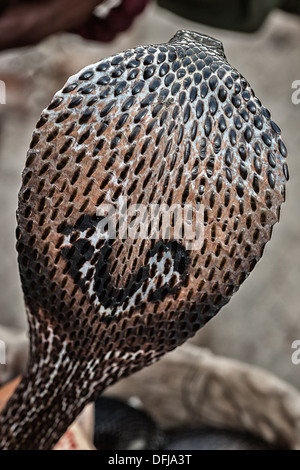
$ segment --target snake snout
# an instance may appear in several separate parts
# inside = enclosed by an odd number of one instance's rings
[[[203,48],[207,49],[211,53],[217,53],[221,58],[225,59],[225,54],[222,42],[210,36],[193,31],[183,30],[179,30],[170,41],[170,43],[175,42],[185,42],[189,43],[198,44]]]

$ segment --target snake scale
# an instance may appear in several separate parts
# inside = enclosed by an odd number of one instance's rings
[[[110,384],[156,361],[164,354],[187,340],[225,305],[254,268],[271,236],[272,227],[279,219],[280,207],[285,198],[285,183],[288,178],[287,151],[281,139],[281,132],[244,77],[227,62],[221,41],[194,32],[179,31],[167,44],[141,46],[102,60],[71,77],[43,112],[34,132],[24,169],[17,214],[17,248],[20,273],[30,330],[30,358],[26,374],[0,417],[0,447],[4,449],[51,449],[81,410]],[[126,197],[130,204],[203,205],[204,240],[198,250],[188,249],[183,240],[170,237],[134,239],[99,237],[100,209],[105,203],[116,205],[121,197]]]

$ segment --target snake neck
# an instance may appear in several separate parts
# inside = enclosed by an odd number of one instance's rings
[[[28,371],[24,376],[0,416],[0,449],[5,450],[51,450],[84,407],[90,401],[89,397],[94,393],[88,385],[82,389],[76,385],[76,377],[80,377],[82,372],[79,364],[68,361],[68,356],[62,352],[56,363],[51,367],[34,367],[32,359],[29,364]],[[43,358],[38,365],[43,366]],[[68,368],[64,365],[68,363]]]

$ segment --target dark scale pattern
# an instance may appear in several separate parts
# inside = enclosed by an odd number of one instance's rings
[[[19,196],[17,242],[20,272],[30,327],[31,357],[28,372],[0,418],[1,448],[51,448],[82,408],[109,384],[151,363],[189,338],[225,305],[256,265],[279,217],[279,210],[284,198],[287,176],[286,149],[280,137],[280,131],[245,79],[228,64],[220,41],[196,33],[180,31],[168,44],[145,47],[139,47],[89,66],[69,80],[42,115],[37,125],[28,154]],[[99,239],[99,209],[107,203],[117,203],[121,197],[129,197],[129,203],[158,204],[204,204],[204,240],[200,249],[192,251],[165,235],[165,240],[145,240]]]

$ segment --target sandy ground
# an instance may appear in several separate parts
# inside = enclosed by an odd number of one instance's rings
[[[87,43],[76,37],[69,35],[56,36],[45,41],[37,47],[0,54],[0,78],[7,84],[7,104],[0,107],[0,324],[25,330],[26,320],[17,268],[15,246],[15,212],[21,173],[33,129],[42,108],[46,106],[57,89],[61,88],[69,75],[76,72],[82,67],[103,57],[138,44],[165,42],[180,28],[193,29],[216,37],[223,41],[226,53],[230,62],[245,75],[266,107],[272,111],[273,118],[282,129],[284,138],[289,150],[289,164],[291,177],[280,223],[275,229],[272,242],[268,245],[263,259],[226,308],[194,337],[197,343],[209,347],[216,353],[236,358],[265,367],[300,388],[300,365],[293,365],[291,359],[291,343],[300,338],[299,304],[300,298],[300,246],[299,241],[300,223],[298,202],[300,198],[300,161],[299,157],[300,141],[300,105],[293,104],[291,98],[292,92],[291,85],[294,80],[300,80],[300,19],[277,11],[271,15],[262,29],[255,36],[213,29],[181,19],[152,5],[130,32],[123,35],[111,45],[106,45]]]

